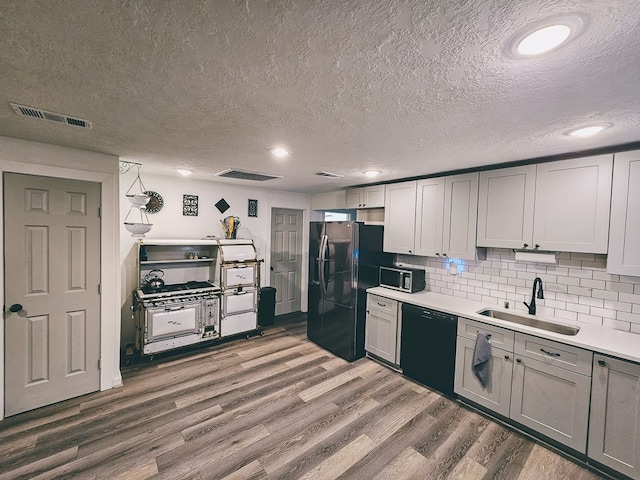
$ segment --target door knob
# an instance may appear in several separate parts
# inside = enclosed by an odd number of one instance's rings
[[[9,307],[9,310],[14,313],[20,312],[23,308],[24,307],[20,304],[14,304]]]

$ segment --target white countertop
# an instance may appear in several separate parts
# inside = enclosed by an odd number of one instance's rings
[[[494,305],[477,302],[452,296],[425,291],[413,293],[407,293],[383,287],[368,288],[366,292],[403,302],[451,314],[529,334],[628,360],[640,363],[640,335],[599,326],[587,325],[572,325],[556,319],[538,315],[533,318],[559,324],[578,326],[581,330],[575,335],[565,335],[477,314],[478,311],[489,308],[527,316],[525,312],[511,309],[507,310],[499,308]]]

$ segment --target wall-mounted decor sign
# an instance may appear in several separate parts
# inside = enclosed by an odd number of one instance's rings
[[[198,216],[198,196],[194,195],[183,195],[183,216]]]
[[[251,217],[257,217],[258,215],[258,200],[254,199],[249,199],[248,202],[248,216]]]
[[[230,205],[226,202],[224,198],[221,198],[215,205],[217,209],[218,209],[220,213],[224,213],[226,211],[230,208]]]

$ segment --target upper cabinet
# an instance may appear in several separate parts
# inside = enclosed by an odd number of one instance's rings
[[[311,210],[320,210],[345,209],[345,197],[346,193],[344,189],[336,191],[326,192],[312,195],[311,200]]]
[[[640,276],[640,150],[615,154],[613,177],[609,245],[609,251],[607,259],[607,272],[617,274],[636,276]]]
[[[478,224],[478,245],[507,248],[531,248],[543,250],[595,253],[607,253],[612,167],[612,155],[597,156],[484,172],[480,176]]]
[[[415,254],[414,239],[415,230],[416,194],[416,181],[411,181],[387,185],[385,194],[383,248],[385,252],[409,254]]]
[[[477,213],[478,173],[472,173],[387,185],[385,208],[384,250],[388,252],[430,256],[439,256],[463,259],[476,259],[476,229]]]
[[[366,208],[377,208],[384,207],[385,197],[385,185],[376,185],[367,187],[347,189],[346,192],[346,204],[345,208],[351,209]]]
[[[508,168],[481,172],[479,179],[479,195],[477,237],[477,245],[504,248],[528,248],[533,246],[533,226],[535,191],[536,165],[529,165],[520,167]]]

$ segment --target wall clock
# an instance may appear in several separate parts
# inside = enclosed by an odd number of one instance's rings
[[[149,214],[153,214],[159,212],[163,208],[164,202],[162,196],[158,193],[154,191],[145,191],[144,194],[149,196],[150,198],[146,206],[146,212]]]

